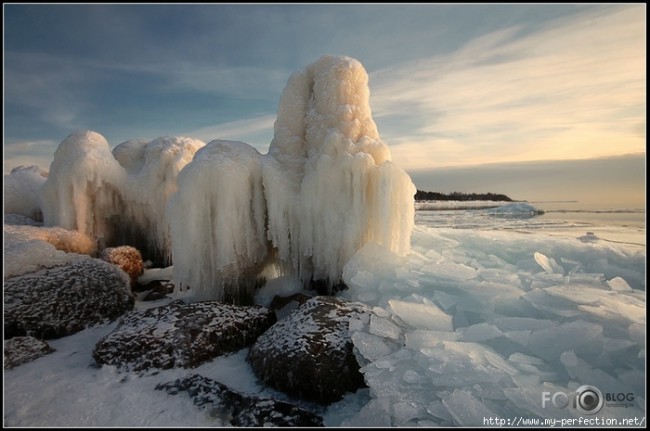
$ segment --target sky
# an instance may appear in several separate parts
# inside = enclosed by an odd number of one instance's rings
[[[74,130],[89,129],[102,133],[113,147],[129,139],[168,136],[188,136],[204,140],[225,139],[245,141],[265,154],[271,141],[280,95],[291,73],[302,70],[324,54],[347,55],[360,61],[368,71],[371,109],[381,137],[390,147],[393,161],[412,175],[417,187],[440,191],[508,192],[504,190],[464,189],[451,183],[447,189],[430,181],[442,172],[464,172],[467,183],[484,184],[483,172],[496,164],[525,167],[534,163],[615,157],[632,153],[645,160],[646,101],[646,5],[640,4],[213,4],[104,5],[3,4],[3,145],[5,174],[18,165],[36,164],[47,170],[57,145]],[[631,183],[642,191],[645,186],[645,171]]]

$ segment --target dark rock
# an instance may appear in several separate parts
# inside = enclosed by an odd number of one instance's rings
[[[319,427],[323,426],[322,418],[311,412],[288,402],[245,395],[230,389],[226,386],[214,380],[196,374],[173,382],[157,385],[155,390],[164,390],[173,395],[186,391],[193,399],[194,404],[203,409],[209,409],[211,414],[227,421],[233,426],[244,427],[260,427],[264,426],[291,427]]]
[[[312,298],[312,296],[308,296],[302,293],[296,293],[289,296],[282,296],[276,295],[271,302],[269,308],[273,310],[278,321],[290,314],[294,310]]]
[[[306,400],[327,404],[341,399],[346,392],[354,391],[366,385],[353,352],[353,345],[348,330],[350,318],[360,318],[371,310],[364,303],[348,302],[333,297],[319,296],[311,299],[273,326],[258,339],[249,351],[248,358],[257,377],[274,388]]]
[[[121,270],[113,265],[98,259],[87,258],[69,264],[10,278],[4,283],[4,338],[27,335],[42,339],[56,338],[72,334],[94,325],[114,320],[134,307],[134,297],[130,291],[128,276]]]
[[[188,304],[178,300],[167,305],[140,311],[135,311],[125,315],[116,329],[98,342],[92,354],[98,364],[115,365],[122,369],[137,371],[152,368],[166,369],[176,367],[191,368],[215,357],[237,351],[253,343],[255,339],[274,323],[275,317],[268,309],[259,306],[243,307],[212,301],[200,302]]]
[[[149,283],[141,289],[144,292],[140,299],[143,301],[153,301],[165,298],[174,291],[174,284],[172,281],[164,280],[156,280]]]
[[[4,368],[9,369],[31,361],[51,352],[55,351],[45,342],[29,336],[19,336],[4,341]]]
[[[135,248],[131,246],[121,246],[117,247],[108,247],[101,251],[99,258],[108,262],[116,265],[126,272],[130,278],[132,288],[136,286],[138,277],[143,273],[144,265],[141,253]]]

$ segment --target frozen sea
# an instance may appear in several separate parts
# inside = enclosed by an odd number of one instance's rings
[[[365,302],[374,308],[369,319],[350,322],[350,330],[368,387],[328,407],[302,403],[324,417],[326,426],[392,427],[397,426],[626,426],[645,426],[646,374],[646,253],[645,210],[637,209],[584,208],[577,202],[529,202],[544,214],[528,213],[528,207],[485,203],[469,210],[459,203],[440,203],[417,211],[411,254],[401,258],[371,243],[358,252],[344,268],[344,279],[349,289],[339,294],[345,298]],[[190,373],[200,373],[245,393],[287,399],[283,395],[258,383],[245,360],[246,350],[216,359],[193,370],[174,369],[141,375],[119,372],[111,366],[95,367],[91,354],[94,344],[117,325],[112,323],[49,342],[57,351],[31,362],[4,372],[4,425],[28,427],[161,427],[229,426],[224,420],[192,405],[189,397],[169,395],[153,387]],[[167,299],[156,303],[135,303],[139,308],[165,304]]]

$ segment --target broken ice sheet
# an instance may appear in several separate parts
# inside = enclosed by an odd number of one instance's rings
[[[461,341],[474,342],[479,342],[488,340],[499,337],[504,334],[494,325],[483,322],[478,324],[472,325],[468,327],[463,328],[459,329],[462,334]]]
[[[392,349],[383,341],[381,337],[363,332],[358,331],[353,333],[351,337],[354,345],[365,358],[371,361],[375,361],[384,356],[391,353]]]
[[[443,331],[452,331],[452,317],[445,313],[436,306],[432,304],[421,304],[390,299],[389,303],[391,310],[405,323],[415,328],[422,329],[427,329]]]
[[[603,329],[602,325],[592,323],[582,320],[571,321],[557,326],[532,332],[529,338],[529,348],[532,353],[546,360],[554,360],[559,358],[562,352],[581,346],[599,342],[602,346],[602,337]]]
[[[417,329],[406,333],[406,339],[405,346],[410,349],[417,350],[428,347],[433,347],[443,341],[455,341],[459,339],[461,334],[458,332],[448,332]]]
[[[447,408],[456,425],[467,426],[484,426],[484,418],[495,417],[499,416],[495,412],[491,410],[469,392],[463,390],[455,389],[451,395],[442,400],[443,405]]]
[[[631,291],[632,289],[625,279],[621,277],[615,277],[610,280],[607,281],[607,285],[613,290],[618,291]]]
[[[535,261],[549,274],[564,274],[564,270],[561,265],[560,265],[552,258],[550,258],[543,254],[535,251],[534,256]]]
[[[400,337],[401,333],[401,329],[396,325],[390,321],[372,314],[370,317],[370,323],[369,330],[370,334],[371,334],[396,340]]]

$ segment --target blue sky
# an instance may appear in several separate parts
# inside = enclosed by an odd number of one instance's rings
[[[382,138],[390,147],[394,161],[418,178],[431,169],[551,160],[571,160],[645,152],[646,84],[646,4],[491,4],[401,4],[239,5],[235,4],[77,5],[4,4],[4,173],[19,164],[37,164],[47,169],[57,145],[75,129],[92,129],[104,135],[113,146],[132,138],[152,138],[169,135],[211,139],[233,139],[248,142],[265,154],[271,140],[279,97],[289,76],[325,54],[346,55],[360,60],[369,74],[372,112]]]

